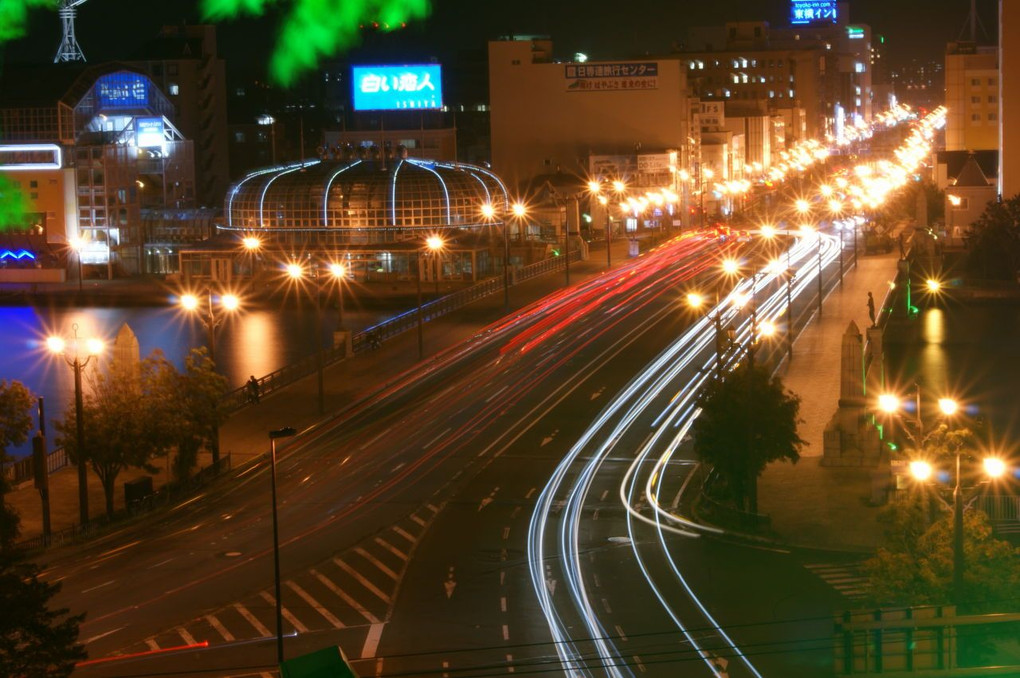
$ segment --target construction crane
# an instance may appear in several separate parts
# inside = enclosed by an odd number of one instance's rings
[[[74,22],[78,7],[86,2],[86,0],[59,0],[58,14],[61,19],[63,28],[63,37],[57,53],[54,59],[54,63],[76,61],[87,61],[75,37]]]

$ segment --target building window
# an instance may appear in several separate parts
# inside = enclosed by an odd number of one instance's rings
[[[988,120],[991,121],[997,121],[997,113],[988,113]]]
[[[971,98],[971,102],[972,104],[976,104],[980,102],[980,97],[978,96],[972,96]]]
[[[980,86],[981,82],[982,81],[978,78],[975,78],[971,79],[971,85],[974,86]]]
[[[38,181],[36,180],[30,180],[29,185],[30,188],[38,188]]]
[[[171,63],[167,65],[167,75],[172,76],[176,76],[178,73],[178,65],[175,63]]]
[[[971,115],[971,120],[974,121],[980,121],[981,119],[981,115],[977,113],[975,113]]]
[[[244,143],[246,138],[244,131],[234,131],[234,141],[237,143]]]
[[[168,91],[171,96],[179,96],[179,87],[176,83],[171,83],[168,87]]]
[[[996,95],[989,95],[987,98],[988,103],[996,103],[997,99]]]
[[[990,86],[995,86],[996,84],[996,79],[991,77],[987,79],[987,84]]]

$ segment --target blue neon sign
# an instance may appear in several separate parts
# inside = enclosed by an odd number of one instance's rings
[[[146,78],[139,74],[124,72],[118,72],[105,75],[97,79],[95,88],[98,96],[99,109],[145,108],[148,104],[148,83]]]
[[[8,249],[0,250],[0,260],[11,259],[17,260],[26,259],[35,260],[36,258],[35,254],[25,249],[14,250]]]
[[[837,19],[837,0],[791,0],[790,7],[790,24],[795,25],[804,25],[822,22],[835,23]]]
[[[408,65],[406,66],[352,66],[353,102],[355,111],[378,110],[404,110],[442,109],[442,90],[441,67],[437,65]]]

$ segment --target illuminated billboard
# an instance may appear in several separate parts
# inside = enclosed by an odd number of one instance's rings
[[[135,118],[136,146],[140,148],[150,148],[157,147],[162,148],[164,144],[164,126],[162,117],[154,117],[142,118]]]
[[[139,74],[124,72],[118,72],[101,76],[97,81],[95,87],[98,97],[98,109],[139,108],[148,107],[148,83],[146,77]]]
[[[795,25],[801,25],[821,23],[835,23],[837,19],[837,0],[791,0],[790,7],[790,24]]]
[[[432,64],[428,65],[383,66],[352,66],[353,105],[355,111],[440,109],[442,105],[442,91],[441,66]]]

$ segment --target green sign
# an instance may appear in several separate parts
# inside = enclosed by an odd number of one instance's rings
[[[359,678],[350,666],[342,650],[337,646],[331,646],[320,650],[285,661],[280,665],[282,678]]]

